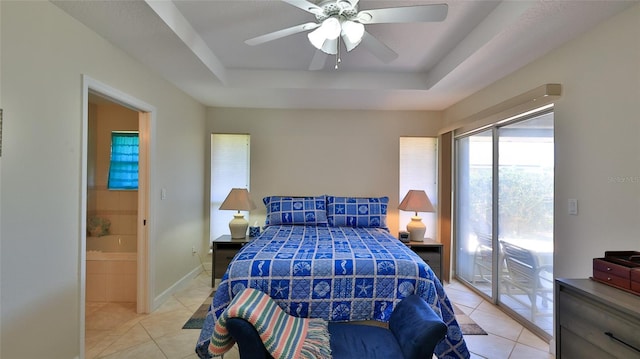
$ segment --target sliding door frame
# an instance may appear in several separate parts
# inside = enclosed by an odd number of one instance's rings
[[[458,140],[491,130],[492,152],[492,183],[491,188],[492,194],[491,233],[492,251],[491,295],[487,294],[459,275],[458,266],[457,249],[454,253],[453,268],[454,278],[464,283],[481,296],[501,308],[528,329],[546,339],[551,340],[552,336],[531,322],[500,302],[499,284],[500,276],[500,251],[495,250],[499,245],[499,141],[499,130],[504,127],[554,112],[554,107],[552,103],[536,109],[487,125],[472,129],[467,129],[463,132],[453,133],[453,157],[452,180],[453,184],[452,209],[452,238],[453,248],[458,248],[460,238],[458,218],[458,195],[460,186],[459,179],[460,157]]]

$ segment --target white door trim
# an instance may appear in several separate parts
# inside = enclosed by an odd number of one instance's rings
[[[153,293],[154,273],[154,263],[152,254],[153,249],[154,227],[155,219],[153,196],[148,195],[153,192],[154,166],[156,117],[157,111],[155,107],[145,102],[96,80],[86,75],[82,75],[82,133],[81,148],[82,152],[81,169],[80,224],[80,243],[79,264],[80,274],[79,283],[80,291],[79,295],[80,309],[80,357],[84,358],[85,346],[85,317],[86,309],[85,305],[86,295],[86,228],[87,194],[88,142],[88,101],[90,92],[97,94],[123,106],[139,112],[139,132],[143,140],[141,148],[142,165],[147,164],[143,174],[146,178],[143,184],[144,188],[139,192],[138,213],[137,288],[137,312],[142,313],[149,313],[152,307],[151,293]]]

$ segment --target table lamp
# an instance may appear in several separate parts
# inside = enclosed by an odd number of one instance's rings
[[[425,191],[423,190],[410,190],[403,199],[398,208],[404,211],[413,211],[415,214],[407,225],[407,230],[409,233],[409,240],[413,242],[420,242],[424,241],[424,235],[426,231],[426,227],[422,220],[418,215],[418,212],[436,212]]]
[[[222,210],[237,210],[238,212],[234,214],[234,218],[229,223],[230,230],[232,239],[238,239],[245,238],[248,226],[248,222],[240,211],[249,211],[256,208],[254,203],[249,196],[248,190],[244,188],[233,188],[221,205],[219,209]]]

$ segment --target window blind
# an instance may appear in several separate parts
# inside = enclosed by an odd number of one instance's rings
[[[436,209],[438,200],[437,195],[437,139],[433,137],[400,137],[399,199],[401,202],[409,190],[424,190],[432,203]],[[429,238],[436,239],[436,213],[418,213],[426,227],[425,237]],[[406,230],[406,226],[410,221],[415,212],[399,211],[399,230]]]
[[[232,211],[221,211],[218,209],[232,188],[250,188],[250,135],[246,134],[211,134],[211,164],[210,229],[210,240],[214,239],[223,234],[229,234],[229,228],[228,223],[233,217]]]

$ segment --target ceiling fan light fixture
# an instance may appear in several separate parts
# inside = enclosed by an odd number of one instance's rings
[[[340,35],[341,31],[341,24],[339,20],[335,17],[331,17],[324,20],[320,28],[324,33],[327,39],[332,40],[336,39]]]
[[[326,39],[326,35],[325,37],[323,30],[322,32],[320,27],[315,30],[307,34],[307,36],[311,44],[317,49],[321,50]]]
[[[348,51],[350,51],[358,45],[362,40],[364,33],[364,25],[359,23],[348,20],[342,22],[342,30],[341,32],[342,38]]]
[[[338,39],[336,38],[334,39],[328,39],[324,41],[323,45],[320,50],[328,54],[332,55],[336,55],[338,50]]]
[[[346,49],[349,53],[351,51],[360,44],[361,40],[356,42],[354,42],[350,41],[349,37],[345,36],[342,36],[342,39]]]
[[[337,40],[342,31],[341,22],[335,17],[330,17],[323,21],[320,27],[308,34],[307,36],[312,45],[316,48],[328,54],[336,54]]]

